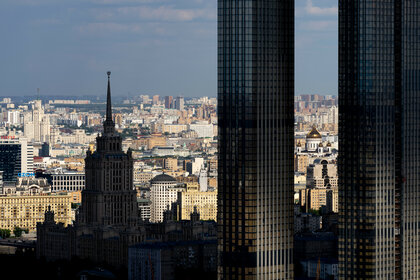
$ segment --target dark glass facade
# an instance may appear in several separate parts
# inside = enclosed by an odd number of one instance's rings
[[[255,0],[218,0],[218,113],[219,117],[218,236],[218,279],[293,279],[293,133],[294,79],[294,0],[277,1]]]
[[[15,182],[18,180],[18,176],[21,171],[21,146],[18,142],[17,144],[0,144],[0,171],[3,171],[3,182]]]
[[[420,46],[419,42],[420,18],[420,1],[408,0],[379,1],[375,0],[339,0],[339,140],[340,150],[338,163],[339,179],[339,202],[340,222],[339,229],[339,269],[340,279],[420,279],[419,263],[420,209],[420,156],[419,152],[420,116]]]

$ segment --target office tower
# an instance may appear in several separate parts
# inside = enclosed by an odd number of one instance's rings
[[[172,108],[173,100],[173,96],[165,96],[165,107],[166,109],[170,109]]]
[[[219,114],[218,227],[218,279],[293,279],[293,134],[294,82],[294,0],[272,1],[242,0],[236,1],[218,0],[218,110]]]
[[[16,138],[12,138],[8,139],[0,139],[0,171],[3,171],[3,182],[15,182],[18,180],[18,176],[22,173],[33,173],[33,146],[27,143],[27,139],[23,138],[18,139]]]
[[[176,99],[176,107],[175,107],[176,109],[181,111],[184,110],[184,98],[180,96],[179,95]]]
[[[339,279],[420,279],[420,198],[419,185],[420,155],[418,141],[420,134],[420,39],[418,32],[420,25],[420,2],[409,0],[378,1],[340,0],[339,5],[339,137],[340,144],[339,167],[339,209],[340,215],[339,236]]]

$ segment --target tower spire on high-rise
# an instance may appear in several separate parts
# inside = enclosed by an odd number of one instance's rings
[[[104,122],[104,133],[113,133],[115,129],[115,125],[112,119],[112,112],[111,97],[110,78],[111,73],[109,70],[107,73],[108,77],[107,96],[107,97],[106,118]]]

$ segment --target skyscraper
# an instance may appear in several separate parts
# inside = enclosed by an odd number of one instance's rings
[[[5,136],[5,139],[0,139],[0,171],[3,171],[3,182],[17,182],[19,176],[28,176],[32,176],[26,173],[33,173],[33,159],[34,153],[32,144],[28,144],[28,140],[26,138],[22,138],[18,139],[12,138],[7,139],[8,136]]]
[[[219,279],[293,279],[292,255],[293,239],[293,135],[294,77],[294,0],[277,1],[255,0],[218,0],[218,105],[219,121],[218,229]]]
[[[133,159],[130,149],[126,154],[122,149],[122,136],[116,132],[112,116],[110,80],[110,71],[108,74],[106,118],[103,125],[105,130],[97,139],[96,151],[88,150],[85,162],[85,188],[82,192],[82,203],[73,225],[66,227],[62,224],[54,223],[54,212],[46,211],[46,222],[37,224],[37,257],[45,257],[49,260],[70,259],[76,256],[82,259],[89,259],[98,263],[106,262],[116,267],[128,264],[128,247],[132,245],[143,241],[145,236],[145,229],[140,220],[140,215],[133,183]]]
[[[181,111],[184,110],[184,97],[178,96],[176,99],[176,105],[175,107],[176,109]]]
[[[339,0],[339,131],[340,151],[338,164],[339,178],[339,210],[340,214],[339,259],[340,279],[420,279],[420,197],[419,186],[420,154],[419,149],[420,123],[420,39],[418,32],[420,25],[420,2],[411,0],[391,0],[387,1],[369,0]]]
[[[172,108],[173,100],[173,96],[165,96],[165,107],[166,109],[170,109]]]
[[[139,216],[136,195],[133,185],[133,160],[130,150],[127,154],[122,151],[122,138],[115,130],[115,125],[112,119],[111,97],[110,84],[110,72],[108,72],[108,85],[107,98],[106,119],[104,122],[104,131],[102,135],[97,137],[97,147],[96,151],[92,153],[88,150],[85,162],[85,178],[86,186],[82,193],[82,204],[79,215],[79,223],[90,226],[94,225],[107,226],[136,227],[139,222]]]

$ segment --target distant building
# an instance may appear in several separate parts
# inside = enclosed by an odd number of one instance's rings
[[[204,159],[202,158],[194,158],[193,161],[187,161],[186,164],[186,171],[190,173],[192,175],[199,175],[201,169],[202,170],[204,167]]]
[[[140,212],[140,216],[143,222],[144,221],[150,221],[151,215],[151,201],[148,199],[139,198],[137,201]]]
[[[164,161],[164,168],[170,170],[174,171],[178,170],[178,159],[176,158],[165,158]]]
[[[21,196],[26,195],[32,195],[51,194],[51,186],[45,178],[36,178],[32,177],[19,177],[16,184],[6,184],[3,188],[3,195],[17,195]]]
[[[309,166],[309,156],[306,154],[295,154],[294,157],[294,171],[296,172],[305,173],[306,175],[308,164]],[[300,147],[300,144],[298,144],[298,147]]]
[[[176,109],[181,111],[184,110],[184,98],[180,96],[179,95],[176,99]]]
[[[217,269],[217,241],[215,240],[195,240],[172,242],[167,242],[145,243],[135,245],[129,248],[129,254],[128,279],[133,280],[141,279],[142,280],[152,280],[177,279],[176,274],[183,270],[192,269],[198,270],[203,274],[211,272],[215,274]],[[186,272],[184,276],[189,275]]]
[[[178,193],[177,205],[179,208],[179,220],[189,220],[192,212],[197,211],[200,215],[201,219],[206,220],[217,220],[217,191],[200,191],[198,183],[187,183],[186,188]]]
[[[338,249],[337,251],[338,240],[337,236],[330,232],[306,232],[308,233],[295,234],[294,239],[294,257],[298,259],[327,258],[338,258]]]
[[[38,222],[44,222],[44,214],[49,208],[56,213],[56,221],[62,223],[66,226],[72,223],[71,218],[71,196],[68,194],[59,194],[57,195],[26,195],[0,196],[0,228],[12,230],[16,227],[24,228],[30,231],[35,231]]]
[[[172,109],[173,107],[172,108],[173,100],[173,96],[165,96],[165,108],[168,109]]]
[[[155,223],[156,222],[162,222],[164,217],[163,213],[167,210],[172,210],[173,203],[177,202],[177,193],[181,190],[178,186],[176,179],[166,174],[162,174],[155,177],[151,180],[150,194],[151,204],[151,214],[150,221]]]
[[[84,189],[85,187],[85,175],[84,173],[74,172],[64,172],[62,173],[50,174],[51,177],[52,189],[53,192],[68,191],[66,192],[80,191]]]
[[[18,178],[23,173],[26,177],[28,173],[33,173],[33,156],[34,158],[33,146],[28,143],[26,138],[14,139],[12,138],[8,139],[0,139],[0,171],[3,171],[3,182],[16,182]]]
[[[155,95],[152,97],[152,101],[153,105],[158,105],[160,103],[159,100],[159,95]]]
[[[199,176],[199,180],[200,190],[202,192],[206,192],[208,189],[208,183],[207,170],[203,169],[200,172]]]
[[[191,124],[189,125],[189,129],[196,132],[198,137],[201,138],[213,138],[214,136],[213,124],[210,124],[206,122],[202,123],[197,123]]]
[[[321,228],[322,217],[321,216],[309,213],[298,213],[300,214],[295,214],[294,221],[294,231],[295,233],[299,233],[303,231],[311,231],[309,232],[320,230]]]
[[[86,185],[82,193],[82,202],[74,226],[65,227],[54,222],[54,213],[47,212],[48,221],[37,224],[37,257],[44,257],[48,260],[61,259],[70,259],[74,256],[86,258],[99,263],[106,262],[116,267],[128,265],[128,246],[144,241],[144,229],[141,225],[136,193],[133,182],[133,159],[131,149],[126,153],[122,151],[122,138],[115,130],[115,125],[112,119],[110,80],[110,72],[108,72],[108,83],[106,117],[104,124],[104,132],[97,139],[96,151],[88,151],[85,161]]]
[[[49,115],[44,113],[44,109],[42,105],[42,100],[34,100],[32,107],[32,113],[26,114],[24,118],[24,133],[25,137],[29,139],[29,141],[41,142],[45,142],[50,143],[50,120]]]
[[[325,160],[316,159],[313,164],[308,166],[307,176],[306,180],[307,188],[300,190],[300,195],[301,205],[306,207],[307,210],[311,209],[318,210],[325,206],[325,210],[329,212],[338,212],[338,187],[337,166]]]
[[[313,258],[313,259],[301,261],[300,262],[303,268],[304,273],[306,277],[313,279],[317,278],[321,280],[339,280],[338,273],[338,260],[330,258]]]

